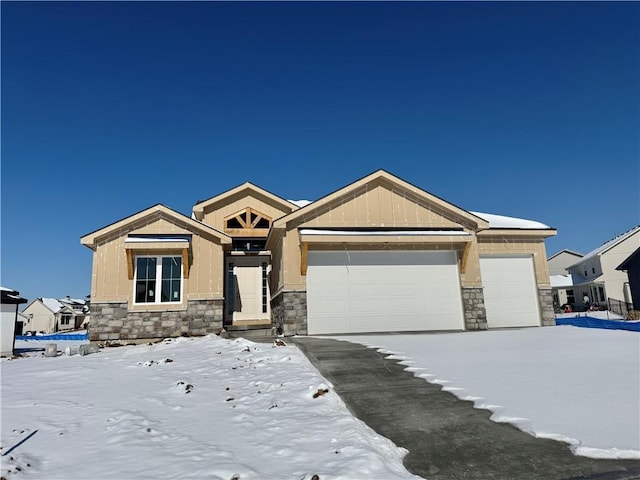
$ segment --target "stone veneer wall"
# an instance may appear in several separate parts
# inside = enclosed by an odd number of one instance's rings
[[[462,287],[462,299],[464,314],[465,330],[485,330],[488,328],[484,298],[483,288],[478,288]]]
[[[278,330],[278,333],[282,333],[286,336],[299,335],[307,335],[307,306],[306,291],[283,291],[271,300],[272,322]]]
[[[538,296],[542,319],[542,326],[556,326],[555,315],[553,305],[553,298],[551,289],[544,289],[538,288]]]
[[[89,330],[89,341],[131,343],[149,339],[173,337],[184,335],[195,336],[213,333],[219,334],[222,329],[223,309],[223,299],[213,299],[211,300],[188,300],[186,310],[146,311],[130,311],[127,307],[127,302],[107,303],[91,303],[91,316]]]

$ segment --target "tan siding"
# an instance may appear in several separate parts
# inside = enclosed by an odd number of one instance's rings
[[[129,233],[142,234],[192,234],[190,251],[190,272],[188,279],[183,279],[183,299],[182,304],[136,307],[151,310],[173,309],[186,308],[186,299],[200,299],[221,298],[223,294],[223,249],[213,237],[206,237],[192,232],[180,225],[175,225],[166,219],[155,216],[135,230],[119,232],[119,235],[97,245],[94,255],[93,267],[92,302],[127,302],[132,306],[133,296],[133,280],[128,279],[125,241]],[[150,254],[154,255],[169,254],[179,254],[180,250],[175,248],[161,251],[154,248],[153,250],[135,250],[136,254]]]
[[[377,185],[368,189],[361,189],[348,196],[344,197],[309,217],[302,216],[295,222],[295,226],[308,228],[319,227],[404,227],[408,228],[429,227],[454,228],[462,226],[454,220],[445,216],[436,208],[431,208],[422,204],[415,203],[415,199],[409,198],[401,192],[391,190],[385,185]]]
[[[478,246],[479,248],[479,255],[490,255],[529,254],[533,255],[534,265],[536,276],[536,280],[539,287],[549,287],[550,283],[546,255],[545,245],[543,240],[527,239],[521,239],[504,236],[493,236],[491,237],[479,238]]]

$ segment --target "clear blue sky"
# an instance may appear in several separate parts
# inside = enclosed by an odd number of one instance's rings
[[[81,236],[159,202],[188,215],[196,202],[249,180],[287,199],[316,199],[381,167],[463,208],[538,220],[558,228],[558,236],[547,241],[548,255],[564,248],[585,252],[640,223],[640,3],[623,2],[472,2],[345,3],[341,2],[255,3],[1,2],[2,161],[1,282],[28,297],[83,297],[90,293],[91,251],[78,243]]]

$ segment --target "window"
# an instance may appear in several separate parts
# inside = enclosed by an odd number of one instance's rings
[[[61,317],[61,325],[70,325],[72,315],[68,314],[63,314]]]
[[[592,267],[592,273],[595,274],[596,272],[594,267]]]
[[[135,303],[175,303],[181,301],[182,278],[182,258],[179,256],[161,256],[157,257],[136,257],[136,264],[135,287]]]

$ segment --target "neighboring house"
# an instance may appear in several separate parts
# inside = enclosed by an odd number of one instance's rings
[[[22,312],[27,317],[27,321],[24,327],[24,332],[37,332],[52,333],[69,330],[75,330],[81,328],[83,324],[87,322],[89,313],[87,303],[83,300],[68,297],[60,299],[50,298],[37,298],[28,305]]]
[[[0,287],[1,306],[0,327],[0,356],[4,357],[13,355],[15,344],[16,326],[18,322],[18,306],[28,301],[19,296],[19,292],[9,288]]]
[[[617,270],[625,271],[627,274],[629,282],[632,300],[632,306],[635,311],[640,311],[640,246],[620,264],[616,269]]]
[[[90,340],[99,341],[137,342],[154,338],[206,334],[247,325],[274,327],[286,335],[401,331],[468,330],[555,324],[544,239],[556,234],[555,229],[538,222],[464,210],[381,169],[302,208],[249,182],[195,204],[190,217],[158,204],[81,237],[81,243],[93,251]]]
[[[583,257],[583,254],[566,249],[559,251],[547,259],[552,290],[554,307],[557,310],[566,305],[570,305],[572,309],[576,308],[572,279],[566,270],[568,266],[573,264]]]
[[[583,256],[582,254],[568,249],[564,249],[549,257],[547,260],[550,276],[561,275],[568,275],[567,268],[580,260]]]
[[[640,245],[640,225],[605,243],[587,254],[567,269],[572,277],[573,287],[577,305],[583,306],[583,297],[588,295],[590,303],[598,303],[611,309],[615,305],[632,303],[632,296],[628,276],[624,271],[616,270],[618,266],[634,252]]]
[[[22,312],[18,312],[17,314],[16,331],[15,335],[23,335],[27,330],[24,326],[28,324],[29,319],[27,315],[23,314]]]
[[[567,274],[563,275],[550,275],[550,282],[552,290],[553,302],[554,309],[557,311],[569,305],[572,311],[577,308],[576,303],[571,275]]]

